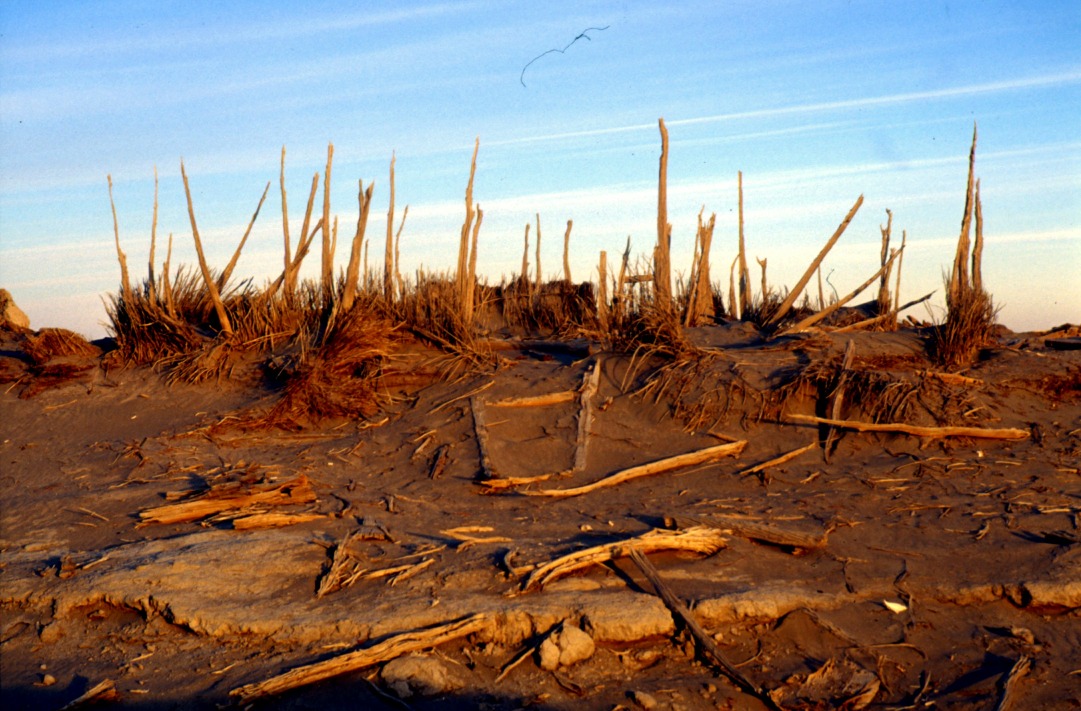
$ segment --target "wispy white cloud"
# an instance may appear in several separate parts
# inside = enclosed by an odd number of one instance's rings
[[[958,86],[940,89],[825,102],[817,102],[794,105],[671,120],[665,121],[668,127],[687,126],[738,120],[769,118],[851,109],[859,109],[949,99],[969,96],[1054,87],[1081,83],[1081,69],[1072,69],[1062,72],[987,83]],[[512,138],[492,142],[492,145],[509,145],[592,137],[657,129],[655,123],[642,123],[577,131],[573,131]]]
[[[484,4],[480,2],[456,2],[373,12],[367,9],[349,13],[294,17],[287,21],[275,20],[223,27],[201,26],[177,32],[175,26],[167,33],[131,33],[120,37],[60,43],[50,41],[46,34],[40,42],[6,42],[0,53],[5,62],[42,61],[93,56],[100,59],[104,55],[155,52],[167,48],[171,51],[250,42],[256,42],[308,37],[321,34],[396,24],[441,17],[449,14],[467,12]]]

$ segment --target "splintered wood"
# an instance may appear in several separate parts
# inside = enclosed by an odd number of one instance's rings
[[[522,592],[535,591],[558,579],[579,571],[613,560],[626,557],[636,550],[645,553],[665,551],[680,551],[696,553],[705,556],[712,555],[726,546],[726,540],[719,529],[703,526],[694,526],[681,531],[653,529],[637,537],[596,546],[577,551],[536,567],[522,583]]]
[[[401,633],[371,646],[308,665],[302,666],[260,682],[246,685],[233,689],[229,694],[240,704],[247,704],[258,699],[277,694],[389,661],[396,658],[469,636],[484,629],[489,623],[488,617],[482,612],[471,616],[425,629]]]
[[[173,524],[198,520],[232,510],[240,510],[254,506],[281,506],[315,502],[316,496],[307,477],[301,475],[293,479],[278,484],[256,485],[240,493],[232,486],[213,487],[192,499],[143,510],[139,515],[141,524]]]
[[[806,552],[826,548],[829,530],[819,533],[813,533],[780,527],[774,524],[759,523],[746,519],[718,515],[696,516],[679,515],[666,518],[666,524],[681,529],[687,529],[695,527],[709,527],[747,539],[793,549],[797,552]]]

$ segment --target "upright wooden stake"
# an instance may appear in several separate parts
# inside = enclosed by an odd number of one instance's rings
[[[122,295],[127,304],[132,304],[132,293],[126,259],[126,255],[121,248],[119,238],[118,222],[113,195],[111,173],[107,178],[110,202],[114,225],[114,234],[118,260],[121,270]]]
[[[570,286],[572,282],[569,258],[569,243],[573,222],[572,220],[568,220],[566,230],[564,237],[563,254],[564,281],[566,286]]]
[[[332,240],[334,236],[333,231],[333,225],[330,214],[330,196],[331,174],[333,154],[333,144],[328,144],[326,171],[324,175],[323,218],[322,282],[324,299],[324,305],[329,307],[334,301],[333,251]]]
[[[389,205],[387,217],[383,289],[384,300],[389,304],[393,304],[395,300],[394,285],[394,276],[395,270],[393,240],[395,187],[394,175],[395,155],[392,151],[392,157],[389,171],[390,189]]]
[[[195,218],[191,193],[183,162],[181,160],[181,172],[187,200],[188,211],[199,264],[204,280],[205,286],[218,316],[222,331],[227,337],[233,333],[232,327],[214,280],[207,264],[199,235]]]
[[[662,144],[659,166],[657,224],[657,242],[654,252],[654,282],[655,304],[663,311],[668,311],[671,307],[670,237],[672,228],[667,219],[667,174],[668,152],[668,134],[663,118],[658,121]]]

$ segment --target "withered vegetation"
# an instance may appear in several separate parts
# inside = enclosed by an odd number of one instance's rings
[[[157,188],[147,274],[141,281],[132,281],[114,212],[114,231],[122,287],[108,299],[108,316],[116,347],[110,365],[153,365],[171,382],[258,376],[280,393],[280,399],[247,425],[293,429],[323,419],[373,415],[390,397],[382,383],[389,363],[402,348],[421,348],[442,356],[444,374],[494,366],[498,352],[523,339],[586,340],[599,349],[632,355],[633,371],[650,374],[644,385],[657,396],[675,388],[677,408],[694,391],[693,406],[683,413],[694,427],[707,428],[724,417],[734,399],[760,398],[760,416],[777,416],[777,401],[807,387],[820,393],[836,386],[837,364],[830,362],[800,369],[766,397],[732,370],[717,366],[718,354],[695,344],[688,329],[744,321],[765,341],[797,333],[864,329],[895,330],[900,312],[930,296],[902,305],[899,297],[904,235],[899,247],[890,247],[893,216],[887,209],[880,262],[871,276],[850,294],[827,301],[823,293],[821,266],[864,202],[861,195],[792,289],[777,289],[767,282],[767,258],[756,258],[761,278],[752,279],[744,235],[742,172],[738,177],[739,230],[736,255],[730,265],[728,294],[710,278],[716,216],[700,210],[689,272],[673,277],[667,201],[668,135],[662,118],[658,185],[657,238],[649,258],[632,259],[630,237],[618,265],[609,265],[606,252],[600,252],[597,281],[573,282],[569,257],[573,222],[568,219],[564,236],[562,279],[545,280],[540,263],[541,219],[536,215],[535,263],[531,264],[530,224],[526,225],[521,272],[492,287],[477,277],[478,245],[484,212],[473,196],[479,139],[472,154],[455,270],[446,273],[419,269],[403,277],[399,256],[408,205],[395,229],[394,157],[389,170],[390,201],[383,264],[369,267],[366,229],[375,183],[358,183],[358,217],[344,269],[336,268],[339,223],[329,204],[334,145],[329,146],[325,172],[313,176],[299,235],[290,233],[283,147],[280,178],[283,248],[282,273],[264,285],[233,278],[234,268],[269,191],[269,182],[230,261],[220,272],[206,262],[187,174],[181,166],[198,267],[172,266],[172,234],[160,270],[156,265]],[[954,268],[947,282],[948,317],[930,341],[938,361],[951,367],[966,364],[990,336],[996,312],[982,285],[980,267],[983,246],[978,184],[973,189],[970,169],[966,215]],[[911,405],[911,391],[870,369],[851,373],[850,392],[872,402],[872,416],[896,417]],[[300,280],[300,266],[313,250],[321,256],[319,278]],[[877,281],[877,296],[858,307],[847,305]],[[974,213],[976,238],[968,271],[969,214]],[[817,300],[807,292],[817,282]]]

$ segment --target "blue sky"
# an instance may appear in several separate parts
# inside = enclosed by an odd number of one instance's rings
[[[388,164],[395,151],[397,212],[411,205],[401,244],[404,268],[447,268],[454,261],[473,140],[481,138],[475,197],[485,211],[478,268],[494,281],[520,268],[523,225],[542,215],[544,273],[559,272],[565,220],[571,219],[574,278],[593,276],[599,250],[620,253],[629,234],[635,253],[649,253],[655,236],[658,117],[664,117],[670,133],[669,208],[676,270],[688,270],[697,211],[717,212],[713,276],[725,279],[736,247],[736,171],[744,171],[747,246],[752,256],[767,258],[771,284],[792,285],[861,192],[865,204],[823,269],[842,295],[877,269],[880,225],[893,210],[895,235],[908,231],[902,298],[939,290],[959,232],[972,122],[979,122],[977,173],[981,179],[986,234],[985,277],[1008,327],[1028,330],[1081,319],[1081,4],[1075,2],[682,2],[670,7],[645,2],[274,3],[4,2],[0,4],[0,280],[36,325],[69,327],[95,337],[104,334],[102,297],[119,285],[105,175],[112,174],[122,243],[134,273],[142,273],[149,247],[155,165],[160,177],[159,264],[168,234],[174,234],[174,263],[195,261],[178,164],[184,158],[209,259],[222,267],[239,239],[268,180],[273,186],[236,273],[261,279],[275,277],[281,258],[281,211],[277,183],[281,146],[287,146],[286,176],[295,235],[313,173],[323,169],[328,141],[336,144],[331,208],[350,232],[357,215],[357,180],[377,184],[368,235],[385,234]],[[599,27],[561,53],[539,54],[565,46],[588,27]]]

